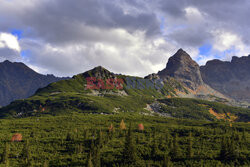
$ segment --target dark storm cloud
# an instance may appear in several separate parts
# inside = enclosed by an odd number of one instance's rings
[[[88,32],[86,29],[96,28],[101,29],[111,29],[120,28],[125,29],[129,32],[133,32],[139,30],[145,31],[149,37],[160,33],[159,23],[158,22],[155,13],[126,14],[124,10],[119,6],[114,4],[110,1],[90,0],[77,0],[73,1],[65,0],[56,0],[51,3],[45,3],[39,2],[36,8],[31,8],[26,11],[22,16],[23,22],[31,28],[31,31],[27,32],[26,31],[26,35],[40,38],[43,38],[49,42],[57,43],[66,42],[78,42],[84,40],[106,40],[101,38],[99,33],[97,37]]]

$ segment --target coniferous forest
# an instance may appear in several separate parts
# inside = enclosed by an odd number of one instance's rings
[[[249,132],[250,128],[248,123],[230,123],[223,121],[214,121],[216,122],[181,119],[140,115],[136,113],[113,115],[87,114],[72,113],[67,115],[55,116],[31,117],[19,119],[4,119],[0,121],[1,157],[1,166],[85,166],[89,167],[112,166],[131,166],[146,167],[151,166],[155,167],[188,166],[250,166],[249,152],[250,148]],[[21,139],[11,140],[15,133],[21,134]]]

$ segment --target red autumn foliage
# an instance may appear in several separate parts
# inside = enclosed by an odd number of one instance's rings
[[[138,130],[143,131],[144,129],[144,125],[142,123],[138,125]]]
[[[13,135],[11,139],[12,142],[18,142],[22,141],[22,135],[19,133],[17,133]]]
[[[114,130],[113,124],[111,124],[109,128],[109,132],[113,132]]]

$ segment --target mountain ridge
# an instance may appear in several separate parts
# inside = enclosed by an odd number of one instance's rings
[[[50,83],[58,81],[59,80],[66,79],[68,78],[62,78],[56,77],[53,75],[43,75],[36,72],[29,67],[24,64],[25,63],[17,62],[11,62],[8,60],[3,61],[5,62],[0,63],[0,106],[3,106],[8,104],[12,101],[14,100],[26,98],[34,94],[37,89],[45,86],[49,84]]]
[[[250,85],[249,87],[250,81],[250,54],[249,56],[245,56],[239,57],[233,56],[231,61],[210,60],[206,64],[206,65],[200,67],[201,72],[204,82],[211,86],[214,89],[238,101],[243,101],[250,102]]]

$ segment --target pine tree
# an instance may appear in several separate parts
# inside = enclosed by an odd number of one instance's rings
[[[237,159],[238,157],[238,151],[235,143],[233,137],[232,139],[223,137],[221,143],[221,148],[219,158],[223,160],[230,160]]]
[[[90,153],[93,154],[94,152],[94,151],[95,145],[94,147],[95,143],[94,145],[94,139],[92,139],[90,145]]]
[[[227,154],[227,147],[225,137],[223,137],[221,141],[221,146],[220,155],[219,156],[221,160],[222,158],[222,160],[226,158]]]
[[[92,157],[91,153],[89,153],[87,161],[87,167],[94,167],[93,163],[92,162]]]
[[[4,151],[2,155],[2,161],[4,164],[8,164],[9,158],[9,153],[10,149],[9,144],[10,143],[6,142]]]
[[[124,164],[129,165],[135,164],[137,160],[137,157],[135,147],[133,142],[132,135],[131,124],[130,126],[125,139],[125,143],[123,153],[123,160]]]
[[[191,158],[193,157],[193,147],[192,149],[193,145],[192,138],[192,134],[190,131],[189,136],[189,140],[188,138],[189,143],[188,148],[188,157]]]
[[[103,138],[102,135],[103,137],[102,132],[100,129],[97,137],[97,145],[100,149],[102,146],[103,142]]]
[[[45,160],[43,164],[43,167],[49,167],[47,160]]]
[[[165,167],[172,167],[173,165],[172,160],[171,162],[170,156],[164,155],[163,164],[162,166]]]
[[[173,140],[173,147],[171,151],[171,154],[172,158],[178,158],[180,155],[180,151],[178,141],[178,136],[176,132]]]
[[[246,134],[245,129],[244,127],[242,134],[242,139],[245,143],[246,139]]]
[[[33,138],[35,136],[33,130],[30,134],[30,137]]]
[[[156,161],[158,156],[157,155],[158,150],[158,146],[156,142],[156,140],[154,137],[153,142],[153,143],[151,151],[151,156],[154,161]]]
[[[84,135],[83,133],[84,139],[84,140],[88,139],[89,133],[88,129],[87,129],[85,130],[84,131]]]
[[[27,139],[23,148],[22,154],[25,164],[29,165],[31,162],[30,163],[31,159],[31,158],[29,146],[29,142]]]
[[[66,141],[73,141],[74,139],[73,134],[69,132],[68,132],[66,137]]]
[[[168,143],[169,145],[169,142],[170,140],[168,131],[166,131],[165,140],[167,145]]]
[[[93,160],[94,160],[94,163],[93,163],[95,167],[101,167],[101,161],[100,152],[100,148],[98,145],[97,148],[96,148]]]
[[[83,147],[81,142],[80,144],[78,144],[75,150],[75,153],[80,154],[83,152]]]

